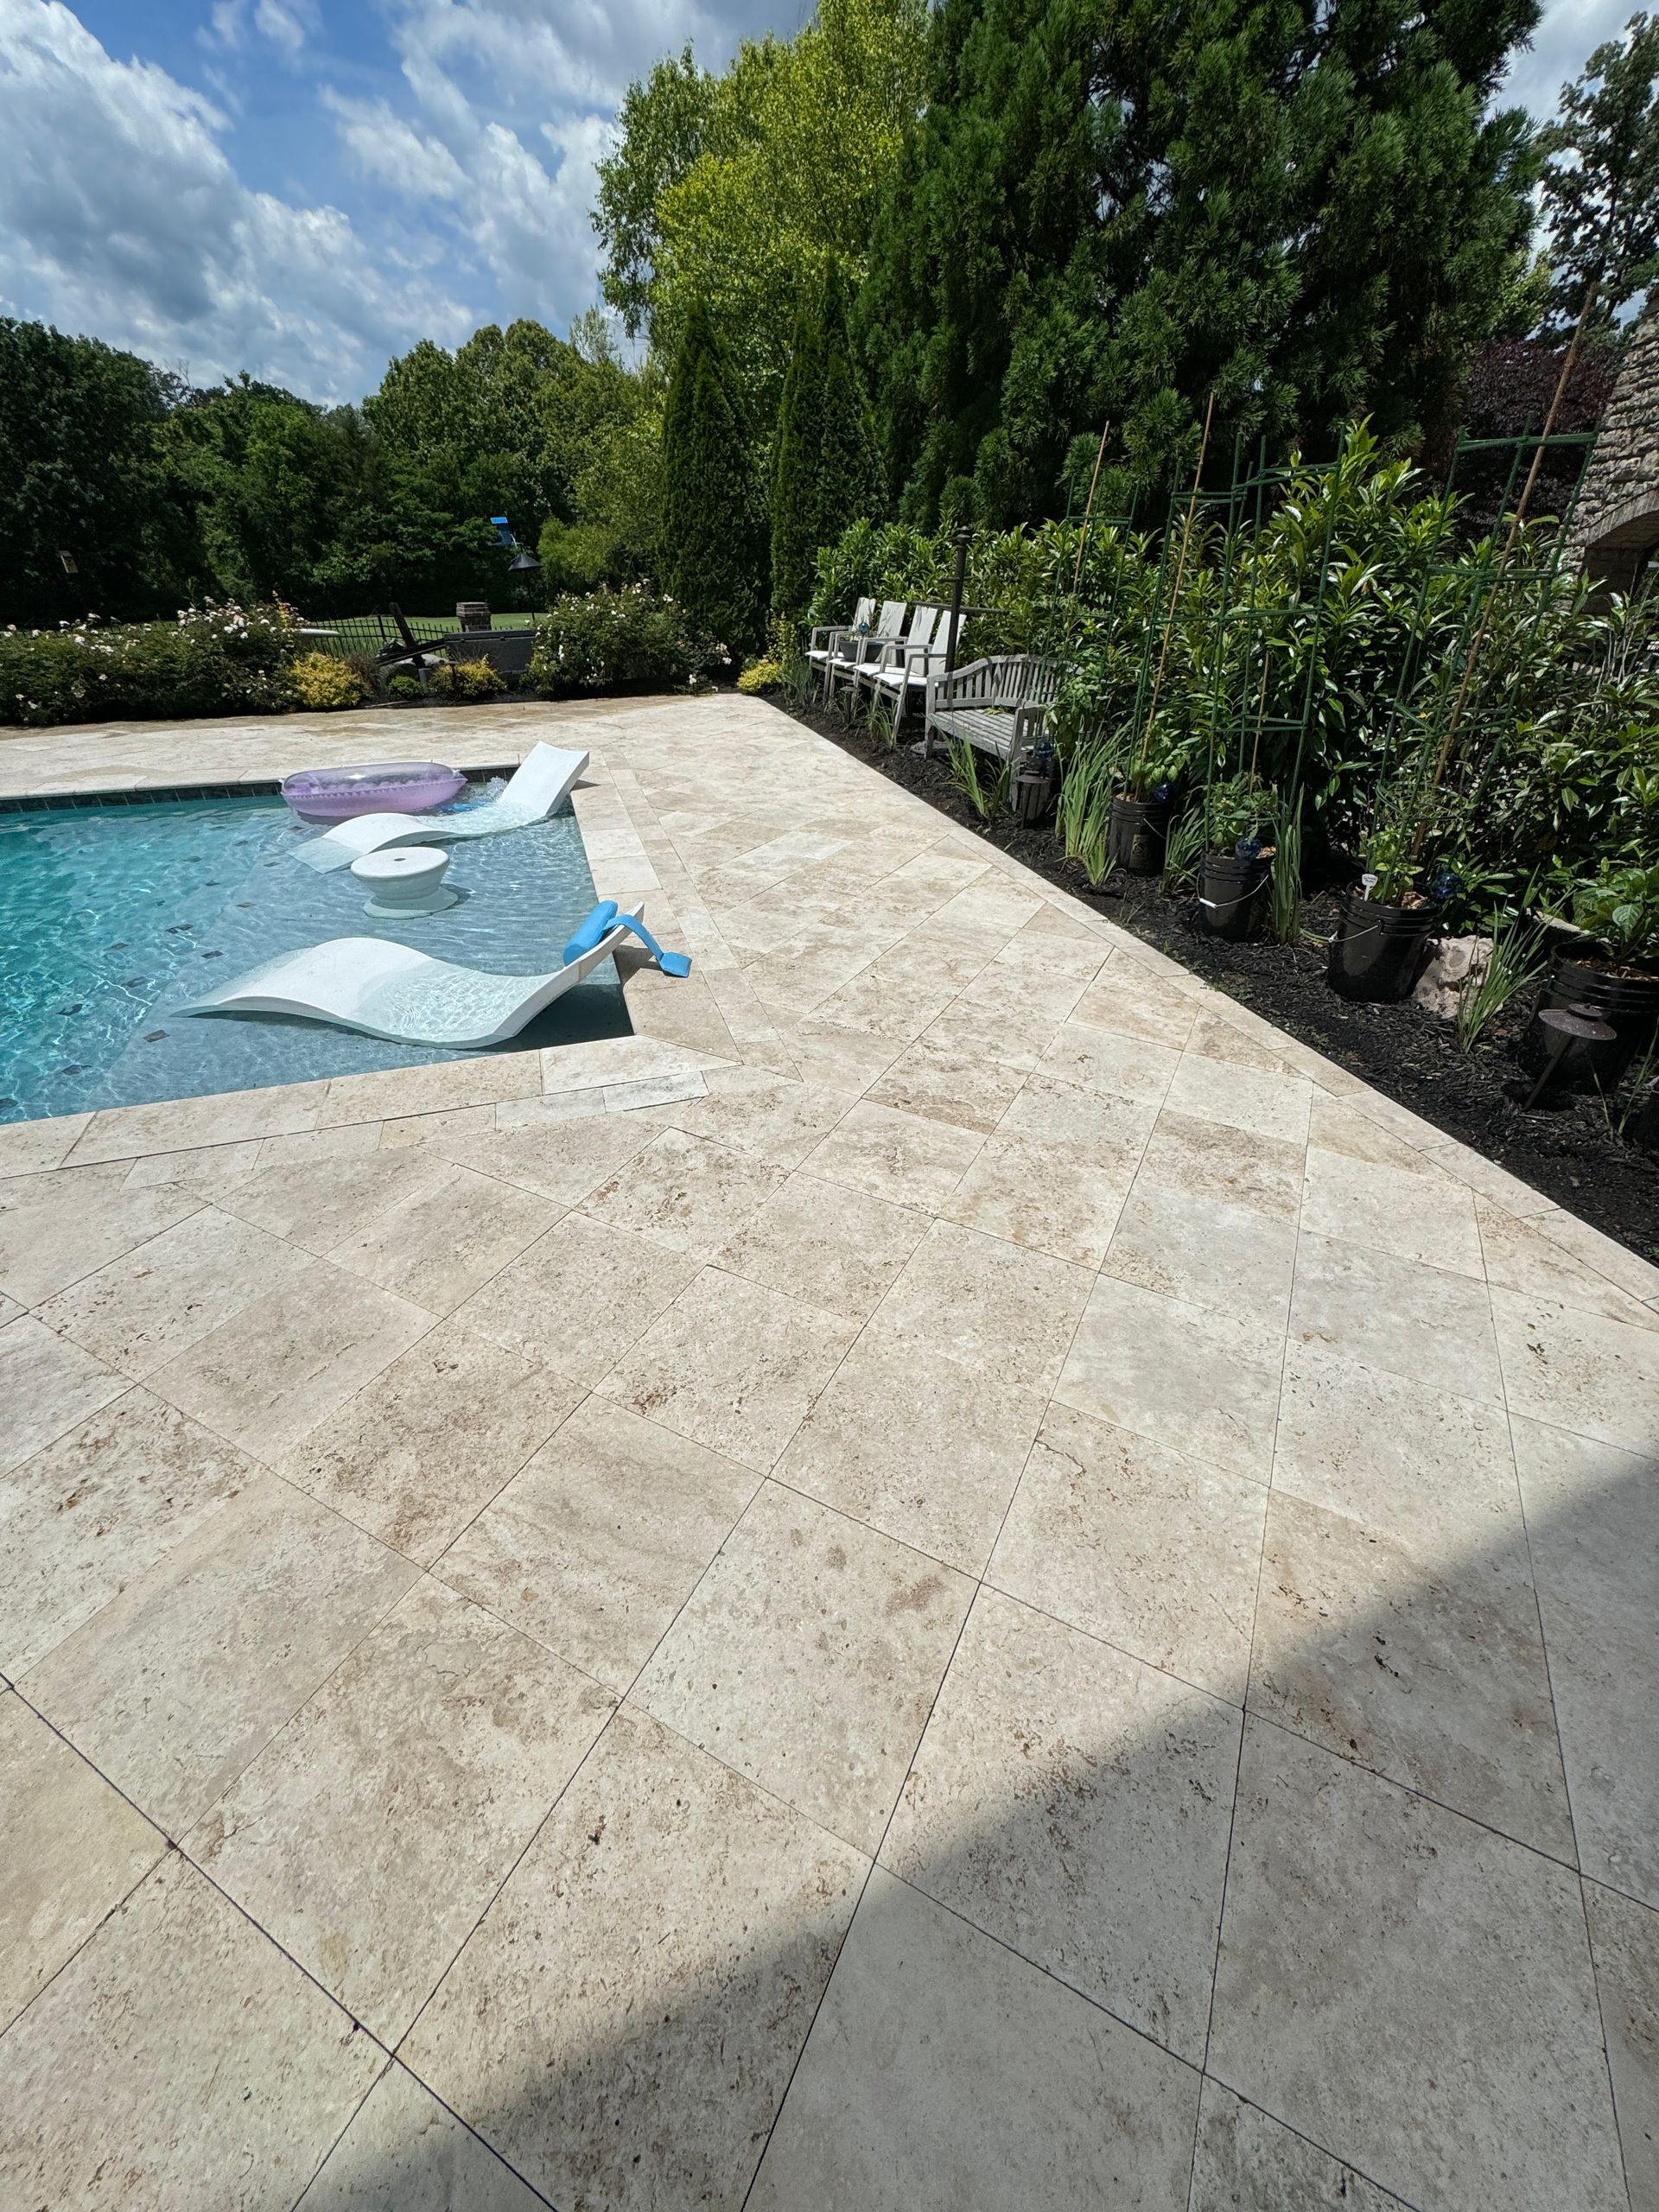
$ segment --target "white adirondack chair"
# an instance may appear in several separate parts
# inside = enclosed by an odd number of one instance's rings
[[[843,639],[868,633],[875,612],[875,601],[873,596],[864,596],[858,600],[851,624],[817,626],[810,632],[807,655],[809,664],[818,672],[822,683],[826,665]]]
[[[851,628],[837,639],[824,665],[824,696],[833,700],[839,682],[855,677],[857,669],[866,658],[899,639],[904,627],[906,602],[901,600],[883,601],[878,616],[862,633]]]
[[[948,649],[950,611],[947,607],[918,607],[907,639],[902,644],[885,647],[878,657],[859,666],[855,679],[859,687],[868,686],[874,701],[888,700],[893,707],[893,730],[896,735],[910,698],[924,695],[930,676],[943,669]]]

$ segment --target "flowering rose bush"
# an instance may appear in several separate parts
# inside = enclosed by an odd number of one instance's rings
[[[556,597],[538,627],[528,677],[531,687],[550,697],[628,689],[683,689],[706,677],[719,654],[693,640],[681,608],[671,599],[656,596],[642,585]]]
[[[279,605],[245,610],[232,603],[181,610],[175,621],[114,626],[92,617],[49,631],[0,632],[0,722],[35,726],[114,718],[160,719],[219,714],[279,712],[292,703],[288,667],[297,645],[291,616]]]

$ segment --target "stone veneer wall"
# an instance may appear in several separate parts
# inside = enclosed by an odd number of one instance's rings
[[[1649,306],[1633,334],[1574,513],[1569,543],[1571,557],[1618,588],[1629,588],[1659,541],[1659,299]]]

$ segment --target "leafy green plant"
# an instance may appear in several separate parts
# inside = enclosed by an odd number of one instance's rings
[[[302,710],[337,710],[359,707],[370,696],[370,687],[359,672],[345,660],[323,652],[311,652],[298,657],[289,665],[288,678],[293,705]]]
[[[423,700],[426,695],[425,687],[419,677],[407,672],[399,672],[388,678],[385,687],[388,699],[402,702],[412,702]]]
[[[539,626],[529,671],[530,688],[553,697],[631,689],[682,690],[706,677],[715,659],[709,648],[694,642],[683,609],[674,601],[637,587],[557,598]]]
[[[1269,843],[1276,802],[1274,794],[1252,776],[1246,774],[1214,782],[1195,804],[1207,849],[1231,853],[1241,841],[1256,838]]]
[[[1491,922],[1490,950],[1484,965],[1472,970],[1459,990],[1454,1019],[1459,1047],[1468,1053],[1492,1021],[1521,992],[1541,978],[1548,964],[1541,953],[1539,929],[1516,914],[1494,913]]]
[[[1645,966],[1659,961],[1659,867],[1616,867],[1605,863],[1594,879],[1581,880],[1572,887],[1573,920],[1609,958],[1621,964]]]
[[[1148,724],[1139,745],[1134,749],[1124,772],[1125,795],[1140,801],[1150,798],[1161,789],[1171,789],[1179,782],[1186,766],[1191,751],[1191,741],[1165,720],[1154,717]]]
[[[769,652],[748,663],[737,679],[736,690],[747,696],[756,696],[767,690],[780,686],[784,678],[784,664],[779,659]]]
[[[1368,888],[1368,896],[1382,906],[1399,906],[1403,904],[1417,868],[1410,823],[1396,818],[1379,826],[1360,842],[1359,855],[1363,873],[1374,878]]]
[[[950,742],[950,766],[952,780],[980,820],[988,820],[1007,806],[1009,785],[1009,766],[1006,760],[999,761],[988,773],[980,752],[962,740],[952,738]]]

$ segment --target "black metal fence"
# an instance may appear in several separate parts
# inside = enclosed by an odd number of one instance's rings
[[[384,646],[400,642],[397,623],[388,615],[372,613],[340,617],[303,617],[302,627],[306,644],[311,648],[343,657],[353,654],[377,656]],[[459,626],[454,613],[443,615],[409,615],[404,618],[414,638],[423,642],[454,633]],[[497,630],[531,626],[537,617],[524,612],[499,612],[493,614],[492,626]]]

